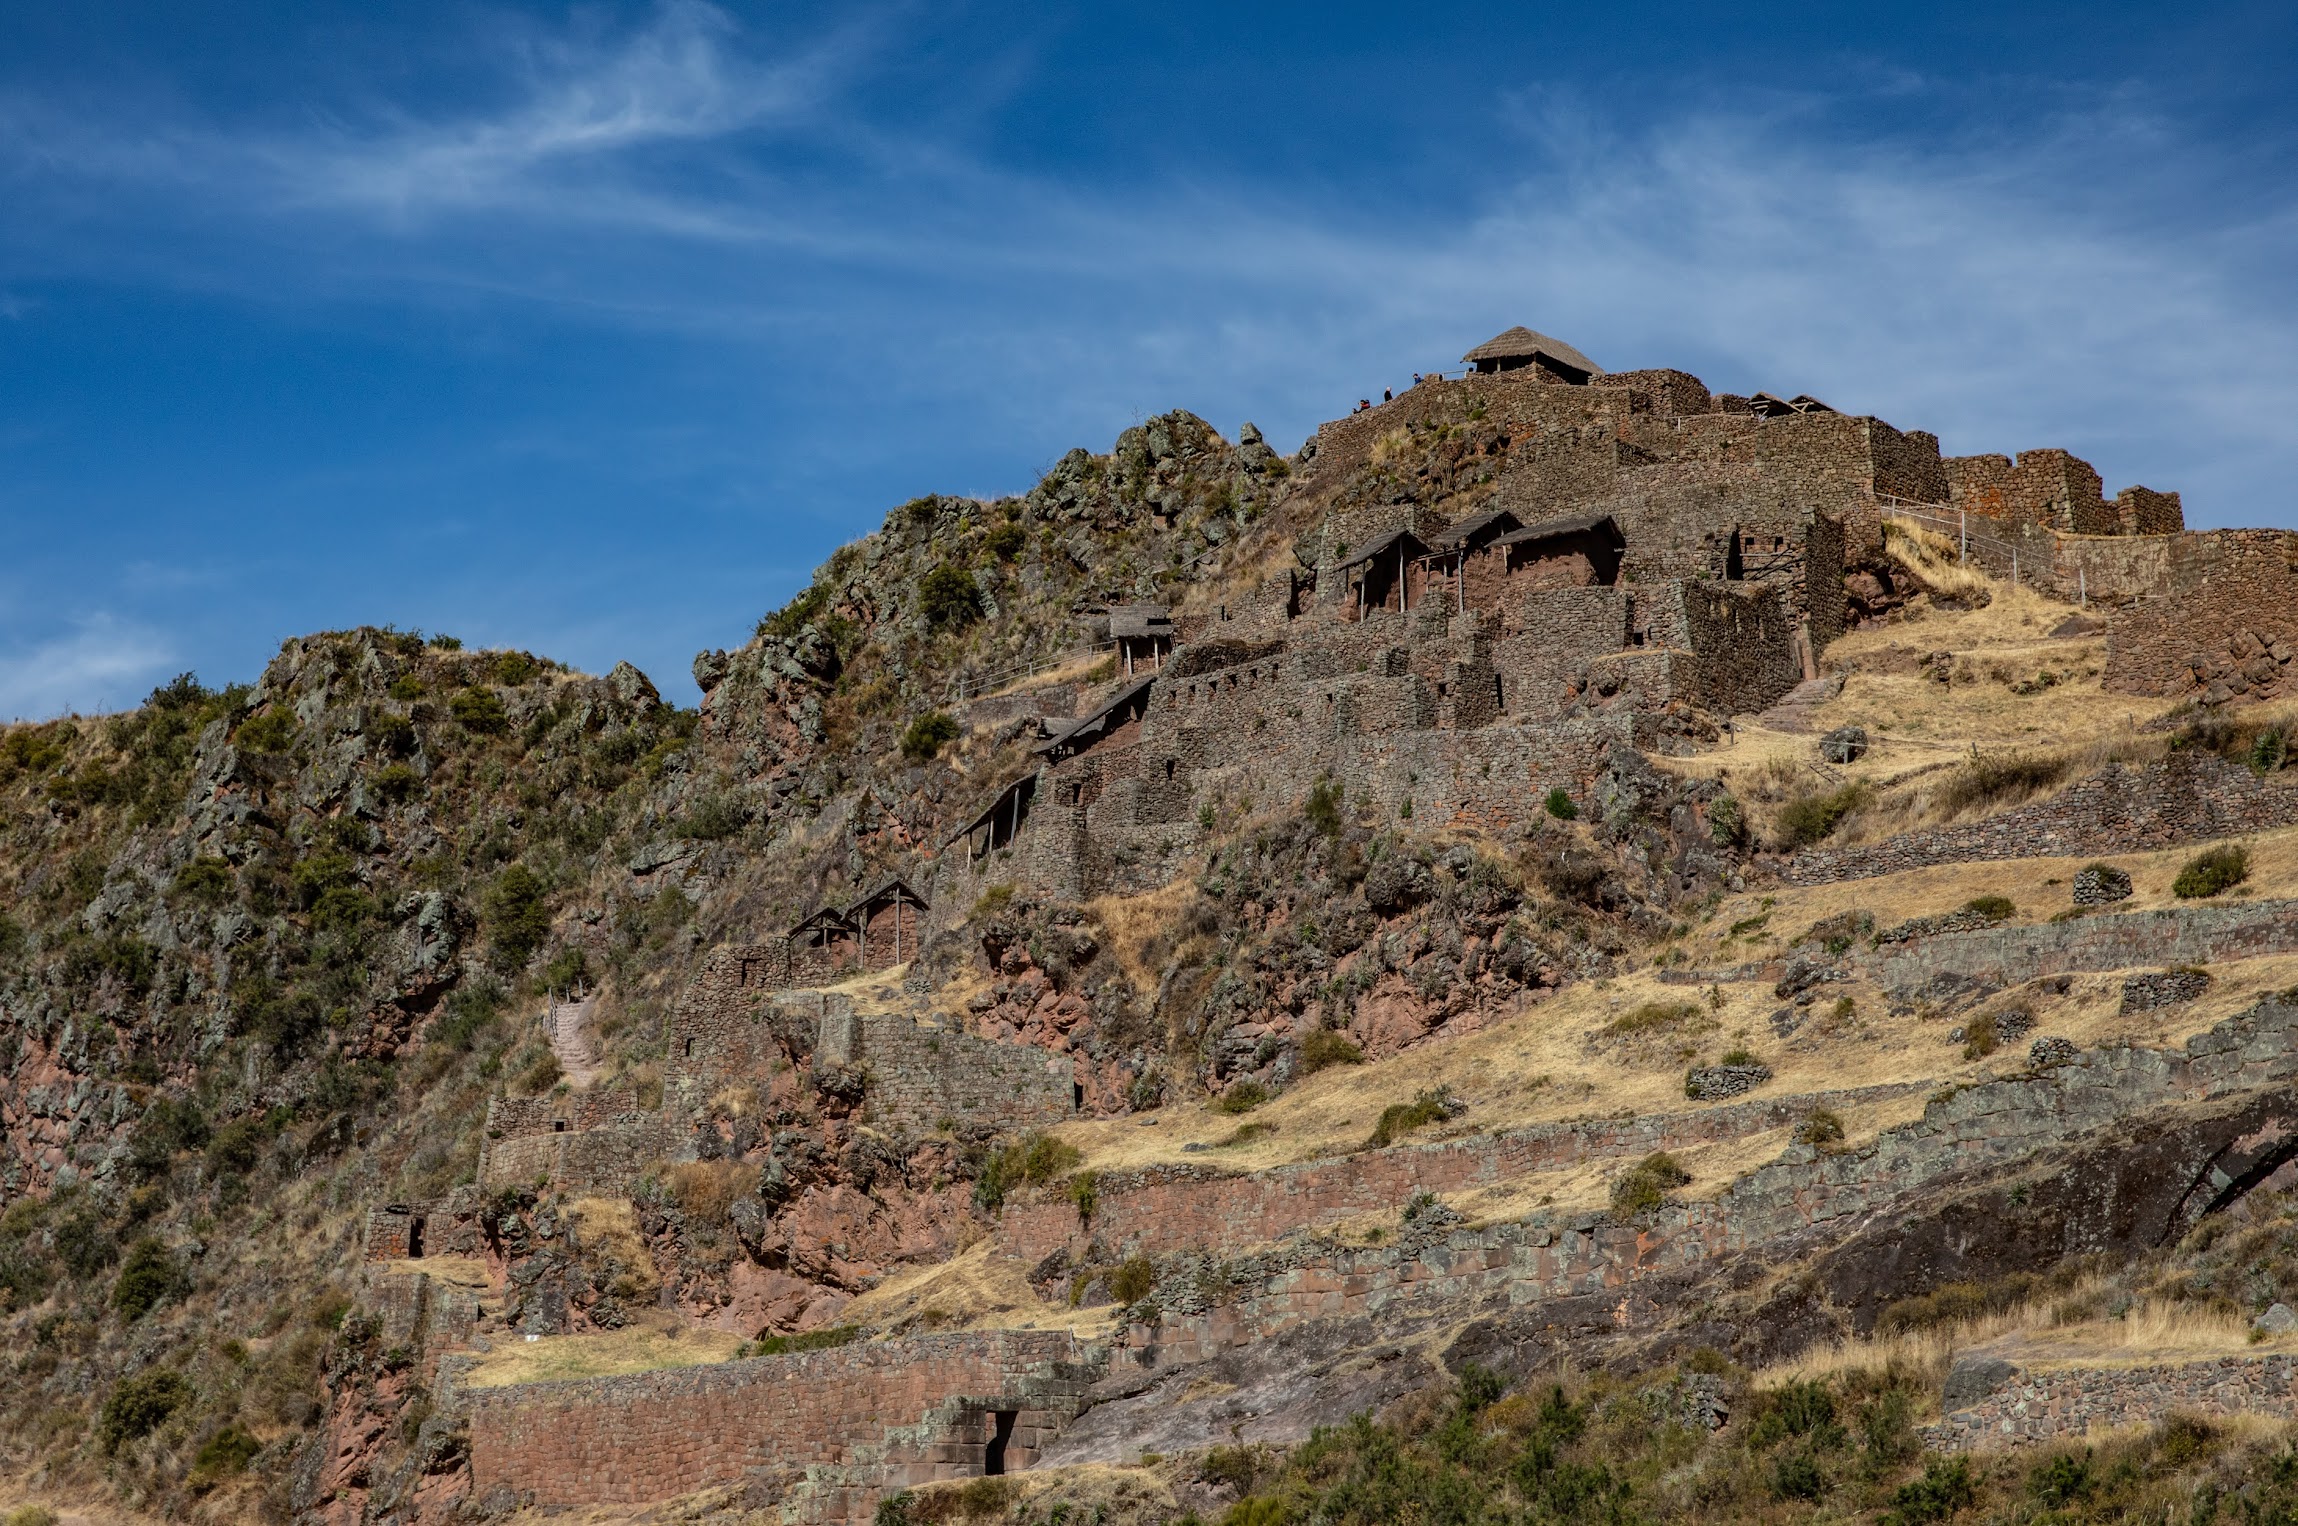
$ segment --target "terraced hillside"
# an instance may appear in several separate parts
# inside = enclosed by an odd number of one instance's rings
[[[1639,372],[1575,385],[1517,372],[1430,384],[1285,456],[1172,414],[1062,463],[1025,498],[905,504],[736,649],[697,658],[703,708],[679,712],[629,667],[595,680],[533,657],[378,629],[297,639],[253,686],[212,691],[186,676],[131,714],[10,728],[0,743],[5,1498],[124,1516],[412,1523],[580,1510],[603,1519],[1299,1518],[1786,1519],[1808,1515],[2285,1509],[2295,1289],[2284,1189],[2298,1179],[2298,771],[2288,767],[2290,633],[2212,623],[2262,575],[2251,542],[2107,529],[2107,499],[1988,523],[2022,554],[2018,582],[1935,530],[1947,514],[2011,514],[1929,437]],[[2170,600],[2210,631],[2145,686]]]

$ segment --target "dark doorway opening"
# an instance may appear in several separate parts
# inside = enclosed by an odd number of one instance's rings
[[[410,1259],[421,1259],[424,1255],[425,1219],[420,1216],[415,1216],[410,1219],[407,1235],[407,1254]]]
[[[993,1435],[985,1450],[984,1476],[995,1476],[1005,1474],[1007,1449],[1017,1416],[1017,1411],[997,1411],[993,1413],[994,1425]]]
[[[1082,1111],[1085,1099],[1085,1090],[1082,1084],[1073,1082],[1073,1110]]]
[[[553,1132],[565,1132],[568,1128],[568,1122],[563,1119],[553,1120]]]

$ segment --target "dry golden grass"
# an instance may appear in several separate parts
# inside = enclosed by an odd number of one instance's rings
[[[2086,1291],[2079,1288],[1980,1317],[1915,1331],[1850,1339],[1818,1347],[1754,1375],[1754,1386],[1764,1388],[1862,1370],[1875,1371],[1893,1366],[1927,1376],[1934,1387],[1959,1354],[1995,1356],[2026,1369],[2139,1366],[2200,1361],[2227,1356],[2284,1354],[2298,1349],[2298,1333],[2253,1341],[2250,1324],[2235,1313],[2161,1300],[2142,1300],[2119,1319],[2101,1318],[2058,1324],[2058,1311]]]
[[[1252,1170],[1347,1153],[1362,1144],[1385,1106],[1444,1085],[1471,1106],[1462,1118],[1415,1132],[1412,1143],[1568,1119],[1691,1111],[1702,1107],[1682,1096],[1683,1068],[1746,1043],[1776,1071],[1764,1095],[1784,1095],[1933,1078],[1965,1069],[1938,1025],[1886,1017],[1876,994],[1852,985],[1861,1014],[1841,1024],[1818,1018],[1788,1046],[1774,1042],[1765,1019],[1778,1004],[1767,988],[1743,982],[1718,988],[1723,1003],[1686,1053],[1666,1064],[1623,1064],[1602,1032],[1622,1015],[1648,1002],[1678,1002],[1700,994],[1641,973],[1572,987],[1543,1002],[1497,1017],[1478,1030],[1437,1038],[1389,1059],[1318,1071],[1252,1113],[1252,1120],[1277,1125],[1271,1134],[1209,1155],[1182,1150],[1188,1142],[1209,1145],[1234,1133],[1237,1120],[1198,1103],[1168,1105],[1146,1127],[1137,1117],[1065,1124],[1057,1133],[1084,1152],[1088,1167],[1108,1171],[1183,1160]],[[1855,1140],[1920,1111],[1915,1104],[1874,1104],[1844,1114]]]
[[[2133,896],[2102,911],[2110,914],[2198,904],[2176,899],[2170,889],[2181,867],[2199,850],[2199,844],[2150,852],[1957,863],[1814,887],[1786,887],[1728,897],[1685,943],[1686,954],[1699,966],[1775,957],[1816,923],[1845,914],[1870,912],[1879,931],[1915,917],[1951,911],[1980,895],[2004,895],[2018,908],[2012,924],[2040,922],[2072,909],[2072,880],[2091,861],[2110,863],[2133,876]],[[2298,896],[2298,827],[2246,837],[2252,864],[2250,879],[2212,904]],[[1763,927],[1734,938],[1731,927],[1764,918]]]
[[[384,1263],[391,1273],[427,1275],[435,1281],[457,1287],[480,1289],[489,1288],[492,1284],[486,1263],[478,1258],[447,1256],[432,1256],[421,1258],[399,1258]]]
[[[659,1286],[659,1271],[646,1240],[638,1230],[634,1207],[627,1197],[586,1196],[575,1199],[567,1208],[581,1243],[599,1249],[626,1268],[633,1282],[629,1297],[640,1302],[652,1298]]]
[[[1041,1299],[1027,1279],[1027,1265],[997,1253],[994,1240],[984,1239],[944,1263],[897,1274],[843,1306],[838,1322],[887,1330],[960,1329],[1066,1329],[1088,1337],[1104,1334],[1113,1326],[1114,1308],[1072,1309],[1065,1301]]]
[[[749,1194],[757,1185],[760,1168],[746,1163],[722,1160],[685,1162],[671,1165],[665,1173],[667,1184],[678,1205],[690,1219],[714,1224],[724,1222],[734,1201]]]
[[[1982,569],[1961,562],[1956,542],[1943,535],[1898,521],[1884,520],[1882,527],[1884,553],[1920,578],[1925,585],[1938,594],[1961,597],[1994,593],[1994,584]]]
[[[743,1342],[733,1333],[681,1326],[674,1315],[666,1315],[616,1331],[523,1340],[505,1336],[495,1350],[480,1355],[463,1381],[469,1387],[497,1387],[515,1384],[610,1376],[727,1361]]]
[[[1166,937],[1194,893],[1194,883],[1185,876],[1156,891],[1133,897],[1105,896],[1087,903],[1087,911],[1102,934],[1102,942],[1137,991],[1156,991],[1161,973],[1151,956]]]

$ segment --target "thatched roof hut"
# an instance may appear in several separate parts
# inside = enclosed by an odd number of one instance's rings
[[[1586,384],[1591,378],[1605,374],[1597,364],[1568,343],[1517,325],[1470,351],[1462,358],[1480,373],[1489,374],[1536,366],[1571,384]]]

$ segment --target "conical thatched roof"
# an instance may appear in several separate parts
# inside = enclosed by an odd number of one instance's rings
[[[1535,356],[1544,356],[1565,366],[1592,375],[1603,375],[1603,369],[1571,345],[1519,325],[1508,330],[1468,352],[1462,359],[1471,364],[1483,361],[1528,360]]]

